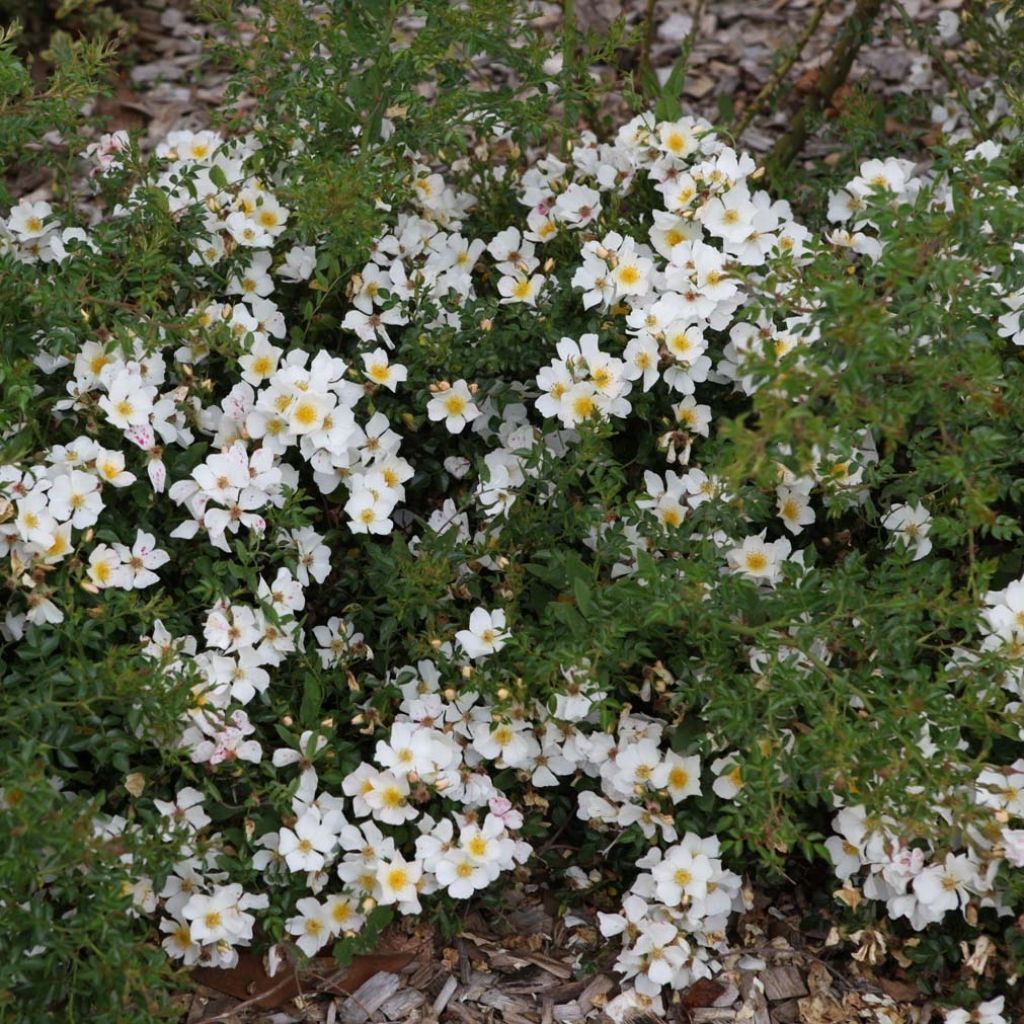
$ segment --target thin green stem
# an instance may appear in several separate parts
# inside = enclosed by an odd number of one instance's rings
[[[673,68],[671,77],[676,77],[677,73],[680,81],[685,80],[685,74],[688,68],[690,57],[699,33],[705,7],[707,0],[696,0],[693,11],[691,27],[684,40],[680,55]],[[680,86],[680,96],[682,90]]]
[[[647,73],[651,71],[651,52],[654,36],[654,13],[657,0],[647,0],[644,18],[644,33],[638,65],[638,74],[641,82],[643,82]]]
[[[563,0],[562,44],[563,48],[563,72],[567,85],[563,107],[562,157],[566,157],[575,127],[574,122],[575,105],[572,101],[572,92],[576,84],[576,23],[575,0]]]

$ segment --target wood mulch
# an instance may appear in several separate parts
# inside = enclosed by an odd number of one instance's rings
[[[258,956],[247,954],[233,971],[195,971],[196,989],[182,998],[182,1024],[414,1024],[586,1024],[655,1024],[656,1018],[639,1005],[614,1000],[620,988],[613,967],[615,953],[598,933],[592,911],[561,913],[547,905],[538,885],[511,892],[505,913],[470,911],[459,934],[447,943],[420,924],[408,932],[396,927],[386,932],[376,953],[340,970],[329,957],[318,958],[303,971],[287,965],[269,979]],[[863,932],[851,937],[858,948],[840,945],[837,932],[818,934],[802,926],[803,907],[784,896],[755,900],[755,909],[741,918],[735,933],[740,944],[723,958],[721,972],[666,1001],[666,1016],[675,1024],[927,1024],[936,1014],[934,1005],[891,964],[875,973],[886,946],[878,933]]]

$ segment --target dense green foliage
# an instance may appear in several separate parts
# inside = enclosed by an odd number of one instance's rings
[[[735,284],[743,300],[704,326],[709,369],[688,383],[711,422],[704,432],[638,370],[614,412],[543,412],[540,376],[564,340],[595,335],[601,352],[628,361],[644,304],[626,289],[584,306],[578,276],[584,256],[618,270],[632,240],[661,266],[675,257],[646,248],[676,175],[721,156],[718,140],[677,109],[677,77],[656,97],[658,118],[598,144],[576,130],[599,106],[586,66],[632,41],[620,24],[605,41],[570,36],[560,72],[544,72],[552,51],[513,0],[333,3],[315,14],[296,0],[268,0],[244,44],[231,3],[206,0],[201,9],[228,35],[211,54],[239,71],[220,129],[245,139],[188,161],[184,147],[223,145],[190,135],[147,157],[126,141],[93,182],[104,215],[80,237],[45,233],[0,185],[0,382],[0,520],[7,613],[0,648],[0,1021],[172,1019],[173,967],[158,946],[175,926],[201,917],[169,906],[184,850],[218,891],[225,879],[263,897],[254,946],[295,943],[313,879],[283,859],[256,860],[306,814],[308,778],[333,800],[403,723],[412,680],[451,709],[472,691],[492,723],[517,723],[546,742],[624,748],[649,725],[668,765],[685,756],[705,781],[680,805],[640,774],[611,801],[632,820],[577,812],[619,792],[592,753],[539,782],[539,759],[487,753],[492,735],[462,734],[464,777],[477,767],[514,806],[499,870],[513,872],[515,843],[530,843],[552,879],[568,867],[598,874],[588,905],[613,912],[653,848],[700,835],[737,912],[740,874],[758,887],[810,869],[829,879],[812,910],[848,935],[873,929],[941,995],[965,1001],[1002,994],[1024,957],[1014,918],[1024,899],[1012,834],[1024,813],[1012,797],[1021,747],[1023,626],[991,624],[1024,569],[1024,373],[1021,148],[1012,51],[1008,93],[980,97],[973,113],[1004,145],[980,152],[949,136],[916,169],[883,159],[908,155],[905,138],[869,147],[871,119],[840,125],[841,160],[809,176],[797,212],[774,206],[771,243],[759,257],[737,255],[701,209],[681,207],[673,232],[695,225],[728,254],[708,286]],[[145,478],[159,462],[170,485],[189,482],[236,444],[257,446],[251,420],[229,413],[261,343],[312,354],[366,430],[381,413],[401,436],[401,506],[369,533],[353,511],[365,465],[320,462],[292,435],[295,466],[252,524],[215,545],[209,517]],[[107,44],[54,37],[55,73],[37,90],[11,36],[0,43],[0,162],[55,166],[54,224],[79,225],[69,189],[90,133],[77,112],[112,58]],[[222,610],[252,607],[266,638],[298,640],[242,702],[264,757],[198,755],[224,721],[202,733],[211,664],[194,655]],[[939,868],[947,856],[969,858],[974,873],[946,916],[909,919],[876,884],[872,831]],[[103,516],[59,543],[25,522],[42,470],[85,437],[103,448],[81,462],[102,482]],[[533,273],[500,267],[494,236],[549,213],[607,166],[594,220],[575,209],[537,244],[542,288],[531,302],[514,291]],[[123,369],[141,394],[137,365],[159,376],[169,434],[135,442],[109,401],[121,383],[103,367]],[[155,586],[108,587],[101,556],[142,530],[169,554]],[[401,803],[465,831],[495,803],[449,800],[450,781],[416,777]],[[364,926],[332,935],[339,960],[369,946],[393,912],[419,908],[370,886]],[[286,608],[269,584],[304,569],[298,534],[310,528],[329,550],[330,567]],[[866,833],[857,864],[836,882],[835,821],[839,809],[863,808]],[[977,72],[991,73],[1002,40],[1019,37],[1015,12],[995,26],[972,7]],[[396,389],[371,376],[383,334],[353,326],[367,302],[375,317],[394,313],[387,356],[407,373]],[[686,931],[660,889],[656,911],[693,941],[693,960],[670,981],[675,990],[705,969],[715,943]],[[991,934],[999,950],[968,993],[958,943]],[[464,627],[482,609],[501,610],[498,645],[478,656]],[[244,305],[255,252],[268,256],[275,308]],[[162,807],[188,789],[201,794],[206,824],[169,826]],[[262,246],[246,247],[230,215],[284,216]],[[456,928],[461,897],[438,881],[426,911],[442,928]],[[419,822],[387,818],[394,867],[420,838]],[[185,964],[231,955],[184,927]],[[340,616],[353,637],[334,658],[314,632]],[[466,382],[476,426],[434,407]],[[814,510],[798,531],[780,512],[789,486]],[[373,285],[384,237],[403,273]],[[112,484],[101,453],[123,453],[133,480]],[[778,555],[778,566],[744,560],[759,536]],[[276,240],[311,250],[307,280]],[[230,113],[242,90],[261,100],[252,120]],[[661,332],[649,370],[677,369]],[[753,164],[732,176],[769,204]],[[852,179],[848,211],[835,214],[828,194]],[[711,176],[695,190],[709,207],[725,189]],[[693,152],[676,153],[673,131],[696,131]],[[1012,780],[986,803],[986,771]],[[830,899],[862,884],[864,899]],[[62,143],[32,147],[56,127]],[[898,512],[923,510],[907,530]],[[572,861],[546,845],[556,835]]]

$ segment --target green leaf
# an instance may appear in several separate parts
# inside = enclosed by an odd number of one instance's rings
[[[319,719],[323,700],[323,688],[319,678],[311,672],[307,672],[303,678],[303,688],[299,714],[302,722],[307,727],[315,725]]]
[[[595,601],[592,589],[584,580],[578,578],[573,581],[573,591],[578,607],[585,617],[593,622],[600,617],[600,611]]]
[[[210,164],[208,171],[210,181],[220,189],[225,190],[229,187],[226,176],[222,168],[217,164]]]

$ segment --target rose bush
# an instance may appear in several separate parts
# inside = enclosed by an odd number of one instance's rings
[[[1019,963],[1024,853],[1022,464],[1024,305],[1017,142],[938,150],[927,168],[896,158],[869,159],[807,224],[760,187],[760,167],[702,119],[639,114],[604,142],[585,131],[559,152],[533,150],[497,117],[477,117],[457,159],[411,149],[416,110],[389,103],[343,142],[381,191],[354,199],[362,227],[318,225],[308,204],[331,121],[286,140],[269,125],[245,134],[175,132],[146,160],[125,135],[105,135],[83,151],[103,212],[90,224],[52,202],[16,202],[0,225],[3,370],[0,531],[8,598],[2,628],[2,837],[5,1012],[32,1012],[163,1013],[147,972],[155,958],[229,968],[245,946],[281,956],[366,949],[395,914],[422,914],[449,928],[460,905],[548,871],[619,943],[620,1003],[653,1005],[719,968],[733,921],[784,865],[800,862],[830,878],[818,911],[840,915],[839,939],[866,931],[937,981],[969,942],[988,935],[999,942],[976,991],[992,1021]],[[549,845],[556,832],[573,850],[568,862]]]

